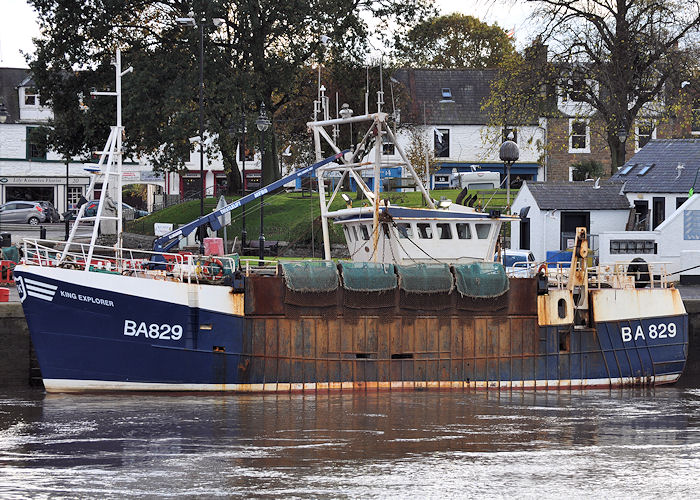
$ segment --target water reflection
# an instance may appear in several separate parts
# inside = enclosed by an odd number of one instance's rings
[[[613,391],[480,393],[436,392],[300,395],[44,395],[38,391],[0,395],[0,496],[7,498],[33,496],[61,497],[196,496],[431,496],[559,496],[563,494],[621,496],[684,496],[694,491],[700,459],[699,389],[664,388]]]

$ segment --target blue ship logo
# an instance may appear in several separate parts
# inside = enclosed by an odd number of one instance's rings
[[[32,279],[19,276],[16,281],[17,283],[17,289],[21,303],[22,302],[29,296],[50,302],[52,301],[56,293],[58,287],[56,286]]]
[[[23,303],[26,297],[26,291],[23,278],[22,276],[18,276],[15,280],[16,284],[16,289],[18,293],[20,301],[21,302]]]

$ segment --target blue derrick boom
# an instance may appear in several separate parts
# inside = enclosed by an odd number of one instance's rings
[[[153,248],[155,252],[167,252],[179,242],[182,238],[186,237],[198,228],[207,224],[214,231],[221,229],[222,225],[219,218],[224,215],[246,204],[259,198],[264,195],[281,187],[285,184],[314,172],[318,168],[342,157],[349,150],[345,150],[328,157],[321,161],[299,170],[276,181],[221,208],[216,210],[193,221],[156,239]]]

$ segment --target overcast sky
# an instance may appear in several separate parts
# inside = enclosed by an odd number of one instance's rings
[[[28,67],[22,53],[33,53],[32,38],[39,35],[36,12],[29,6],[25,0],[0,0],[0,6],[3,13],[0,17],[0,67]],[[515,37],[517,42],[523,43],[528,36],[526,19],[530,8],[525,2],[513,0],[435,0],[441,11],[446,14],[457,11],[477,17],[490,24],[495,23],[508,30],[515,29]]]

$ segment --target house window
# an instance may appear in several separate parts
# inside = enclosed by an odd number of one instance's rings
[[[26,142],[27,146],[26,151],[26,158],[30,160],[46,160],[46,147],[45,138],[40,135],[38,127],[27,127],[26,132]]]
[[[39,106],[40,102],[39,95],[37,89],[33,87],[26,87],[24,90],[24,105],[29,106]]]
[[[82,194],[82,187],[68,187],[68,210],[76,208]]]
[[[226,194],[228,185],[227,175],[223,174],[216,174],[215,179],[215,196]]]
[[[517,143],[517,129],[509,127],[504,127],[502,131],[502,142],[509,140],[513,141],[513,142]]]
[[[570,101],[575,102],[583,102],[586,92],[586,87],[585,80],[581,79],[574,79],[569,81],[568,95],[566,96]]]
[[[395,147],[393,143],[391,142],[383,142],[382,150],[382,154],[385,155],[394,155],[395,153]]]
[[[434,132],[434,140],[435,156],[439,158],[445,158],[450,156],[449,139],[449,129],[436,129]]]
[[[654,240],[610,240],[610,254],[656,254]]]
[[[587,120],[570,119],[569,124],[569,153],[590,153],[590,128]]]
[[[695,100],[693,103],[692,113],[691,128],[691,133],[696,135],[700,135],[700,100]]]
[[[636,134],[635,152],[639,151],[643,147],[651,140],[656,138],[656,130],[653,122],[642,122],[637,125],[635,130]]]

